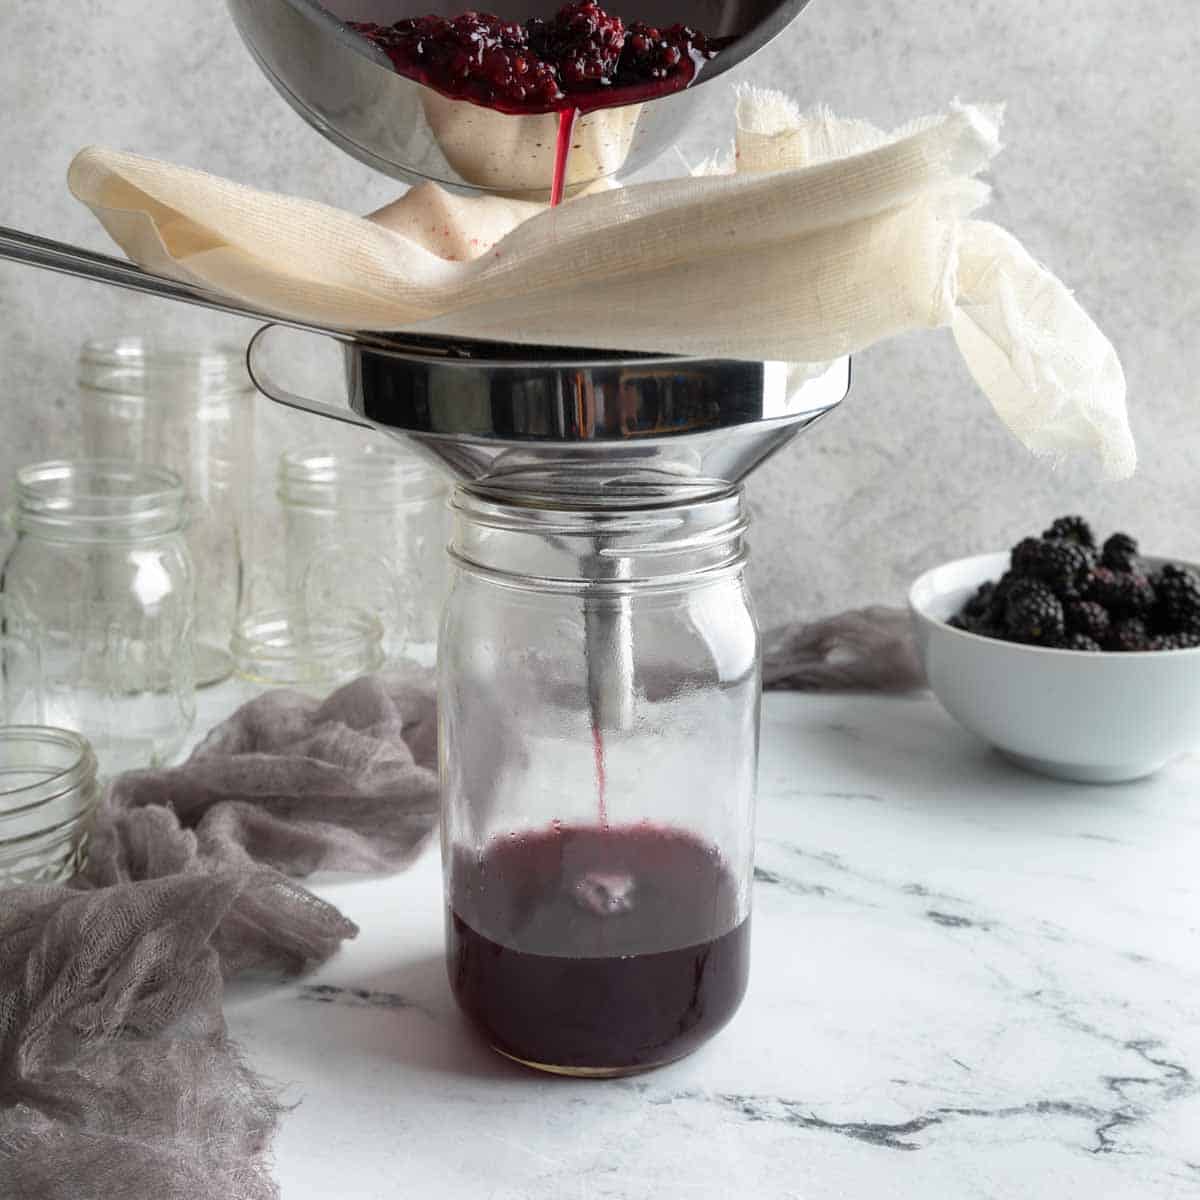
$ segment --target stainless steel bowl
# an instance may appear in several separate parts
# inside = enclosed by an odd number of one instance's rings
[[[502,193],[540,201],[548,196],[552,176],[557,119],[555,114],[512,116],[446,97],[395,73],[384,54],[344,25],[347,20],[386,22],[438,9],[440,0],[329,0],[227,0],[245,44],[274,86],[310,125],[348,153],[381,172],[408,181],[432,180],[458,191]],[[647,103],[591,112],[577,122],[567,181],[568,193],[620,172],[630,173],[648,164],[677,141],[695,108],[695,89],[748,58],[777,35],[809,4],[806,0],[637,0],[637,15],[659,22],[684,21],[715,36],[736,36],[737,40],[707,65],[692,88]],[[555,0],[502,0],[485,6],[505,17],[524,17],[557,8]],[[443,11],[460,11],[467,5],[441,0]]]

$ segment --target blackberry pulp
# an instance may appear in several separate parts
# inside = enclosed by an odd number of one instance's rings
[[[660,1065],[688,1054],[720,1029],[735,1012],[745,991],[749,960],[749,918],[743,916],[735,879],[716,849],[681,831],[641,825],[620,827],[562,827],[493,841],[479,857],[458,850],[450,863],[447,945],[451,982],[460,1007],[496,1049],[527,1064],[583,1074],[619,1074]]]
[[[492,14],[470,11],[450,19],[434,15],[402,20],[390,25],[350,21],[349,27],[384,51],[397,72],[448,96],[511,114],[560,113],[560,118],[551,204],[561,199],[575,115],[603,108],[639,103],[681,90],[693,81],[703,63],[716,55],[731,39],[715,39],[682,24],[659,28],[642,21],[625,22],[590,0],[572,0],[551,19],[532,18],[522,22],[506,21]]]
[[[659,29],[639,20],[627,24],[590,0],[574,0],[549,19],[531,18],[523,22],[505,21],[491,14],[471,11],[449,19],[434,15],[402,20],[390,25],[351,21],[348,26],[384,51],[397,72],[449,96],[512,114],[537,114],[572,109],[583,111],[635,103],[678,91],[692,82],[703,62],[715,56],[730,39],[714,39],[682,24]]]

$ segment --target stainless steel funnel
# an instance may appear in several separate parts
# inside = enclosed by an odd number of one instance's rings
[[[270,378],[263,355],[273,327],[256,334],[247,359],[258,390],[280,403],[401,437],[473,490],[513,503],[595,512],[598,530],[612,508],[664,506],[725,493],[797,434],[831,411],[847,394],[851,377],[848,358],[811,372],[784,364],[609,353],[407,336],[348,341],[345,347],[347,406],[320,403],[283,389]],[[605,731],[627,729],[633,713],[632,611],[627,601],[590,602],[585,590],[583,604],[588,691],[594,728]],[[628,562],[598,534],[599,550],[590,576],[600,584],[624,578]]]
[[[431,180],[456,190],[498,192],[539,200],[548,197],[553,170],[556,114],[512,116],[444,96],[395,73],[384,54],[344,25],[350,20],[384,23],[428,12],[457,13],[470,5],[445,0],[228,0],[229,9],[250,52],[276,89],[309,124],[341,148],[380,172],[408,181]],[[568,193],[622,170],[627,174],[644,166],[675,144],[696,107],[696,88],[742,62],[774,38],[804,10],[810,0],[629,0],[639,17],[659,23],[685,22],[712,35],[737,39],[705,66],[692,88],[639,105],[601,110],[584,115],[576,125],[567,181]],[[562,0],[501,0],[482,6],[512,20],[553,12]]]
[[[557,348],[408,335],[344,338],[346,404],[327,404],[289,391],[272,379],[266,355],[277,327],[267,325],[254,336],[248,354],[250,372],[258,389],[278,403],[399,436],[471,487],[508,500],[592,509],[674,503],[719,494],[737,485],[764,460],[837,405],[850,389],[850,361],[846,357],[818,370],[783,364]]]

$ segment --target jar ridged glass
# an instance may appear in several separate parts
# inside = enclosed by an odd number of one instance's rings
[[[18,472],[14,520],[17,538],[0,575],[5,616],[16,634],[36,645],[40,659],[46,723],[79,732],[90,740],[103,774],[164,763],[181,748],[194,718],[193,575],[184,535],[184,492],[179,476],[164,468],[111,460],[41,463]]]
[[[448,964],[458,1002],[497,1050],[529,1065],[572,1075],[614,1075],[645,1069],[687,1054],[728,1021],[740,1002],[747,976],[760,685],[759,639],[744,581],[746,519],[739,490],[694,503],[640,509],[589,510],[517,505],[460,488],[453,501],[452,576],[438,658]]]
[[[390,661],[407,660],[432,667],[436,654],[437,631],[446,584],[447,484],[440,473],[397,445],[382,441],[341,452],[327,447],[311,447],[286,454],[280,461],[278,494],[284,509],[287,603],[294,611],[315,614],[351,606],[376,615],[384,628],[384,652]]]
[[[232,667],[230,644],[240,612],[244,580],[244,528],[254,468],[254,390],[246,370],[244,347],[230,344],[190,348],[134,336],[87,342],[80,353],[79,377],[84,455],[90,458],[126,459],[166,467],[176,472],[183,481],[188,501],[187,540],[193,563],[197,595],[195,647],[197,685],[214,682],[228,675]]]

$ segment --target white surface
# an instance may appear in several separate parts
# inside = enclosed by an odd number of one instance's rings
[[[361,936],[311,979],[232,987],[227,1015],[254,1066],[279,1082],[296,1108],[285,1117],[275,1150],[283,1200],[444,1200],[689,1200],[734,1196],[757,1200],[1015,1200],[1156,1200],[1200,1194],[1200,811],[1200,758],[1187,756],[1144,783],[1098,788],[1052,782],[1014,769],[953,723],[932,700],[775,695],[766,698],[751,984],[745,1005],[730,1026],[696,1056],[625,1082],[579,1082],[540,1077],[505,1062],[479,1043],[456,1013],[444,975],[439,868],[432,848],[410,872],[388,880],[338,881],[317,889],[362,925]]]
[[[1200,648],[1161,652],[1085,653],[1009,643],[951,628],[945,623],[985,581],[998,579],[1010,564],[1007,552],[949,562],[922,575],[911,588],[910,605],[916,615],[916,643],[931,687],[951,714],[970,730],[1039,771],[1066,779],[1109,782],[1136,779],[1155,771],[1180,752],[1200,747]],[[1147,571],[1162,560],[1147,559]]]

